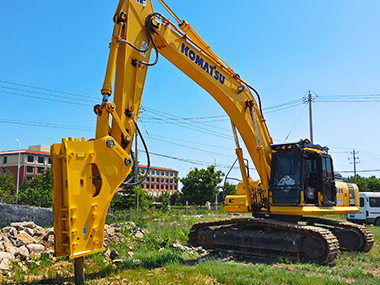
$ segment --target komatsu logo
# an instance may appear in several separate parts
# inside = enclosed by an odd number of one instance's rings
[[[182,53],[201,68],[209,74],[216,80],[220,82],[222,84],[224,84],[225,80],[225,76],[223,76],[220,72],[216,70],[216,65],[212,65],[208,63],[208,62],[198,55],[196,55],[194,51],[190,49],[191,48],[183,43],[182,44],[181,49],[181,53]]]

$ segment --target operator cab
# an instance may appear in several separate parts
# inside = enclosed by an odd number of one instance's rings
[[[332,206],[336,205],[336,191],[332,159],[327,153],[327,148],[312,144],[307,140],[302,140],[297,143],[276,145],[272,145],[272,168],[269,191],[270,204],[275,205],[299,205]]]

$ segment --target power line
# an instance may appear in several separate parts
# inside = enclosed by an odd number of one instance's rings
[[[8,94],[13,95],[26,97],[43,100],[53,101],[61,103],[72,104],[86,106],[91,106],[93,105],[81,103],[79,102],[67,101],[60,100],[56,99],[48,98],[32,95],[16,93],[12,92],[2,91],[0,92]]]
[[[152,138],[155,140],[163,142],[174,145],[179,146],[185,148],[191,149],[203,152],[208,153],[219,155],[221,156],[235,158],[235,156],[228,155],[215,152],[207,150],[197,148],[183,145],[183,144],[176,143],[168,141],[162,139]]]
[[[380,169],[375,169],[371,170],[356,170],[356,172],[379,172],[380,170]],[[337,171],[340,173],[354,173],[353,169],[352,171]]]
[[[168,123],[186,128],[200,132],[205,133],[226,139],[232,139],[232,137],[223,133],[208,129],[202,126],[196,126],[196,127],[185,121],[175,121],[170,120]],[[171,117],[175,117],[180,118],[180,117],[173,115],[144,106],[143,109],[158,114],[162,116],[170,115]],[[204,125],[209,126],[206,124],[201,124]],[[214,127],[216,126],[211,126]]]
[[[189,159],[176,157],[162,154],[151,152],[149,152],[149,154],[162,157],[180,161],[183,162],[199,165],[208,166],[215,163],[213,163],[202,161]],[[216,167],[230,169],[231,166],[229,165],[216,163]],[[236,170],[240,168],[239,167],[235,167],[232,169]],[[139,150],[139,152],[145,152],[145,150]],[[250,168],[250,169],[254,170],[254,168]]]
[[[39,127],[51,128],[64,129],[69,129],[73,130],[93,132],[95,128],[91,127],[80,126],[70,125],[57,124],[42,122],[22,121],[22,120],[2,119],[0,117],[0,123],[15,124],[21,125],[25,125]]]
[[[154,134],[150,134],[150,136],[155,137],[173,140],[182,142],[186,142],[187,143],[199,145],[201,143],[199,142],[192,141],[181,139],[180,139],[173,137],[167,137],[159,135]],[[204,143],[202,142],[201,144],[204,146],[209,146],[215,148],[230,150],[232,149],[230,147],[226,147],[215,145]]]
[[[60,93],[62,94],[71,95],[79,97],[84,97],[92,99],[94,99],[94,97],[73,93],[61,91],[50,89],[33,86],[24,84],[16,83],[8,81],[0,80],[0,82],[8,84],[13,85],[19,86],[26,87],[34,89],[42,90],[51,92]]]

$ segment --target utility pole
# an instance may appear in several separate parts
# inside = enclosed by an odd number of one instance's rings
[[[135,181],[137,182],[139,178],[138,177],[139,172],[138,167],[138,133],[136,130],[135,135],[135,159],[134,163],[135,177]],[[136,204],[137,212],[139,209],[139,199],[137,191],[136,193]]]
[[[20,160],[21,148],[21,144],[19,139],[16,139],[16,142],[17,140],[19,146],[18,159],[17,177],[17,181],[16,185],[17,183],[16,190],[16,204],[18,200],[19,186],[19,180],[20,164]]]
[[[312,95],[309,89],[308,99],[309,109],[309,115],[310,131],[310,139],[312,144],[313,142],[313,134],[312,117],[312,104],[311,104],[313,100]]]
[[[353,151],[351,153],[353,157],[352,158],[349,157],[350,163],[354,165],[354,172],[355,184],[357,184],[357,177],[356,168],[356,164],[360,163],[359,157],[355,156],[360,152],[355,151],[355,149],[353,149]],[[351,160],[351,159],[352,159],[352,163]]]

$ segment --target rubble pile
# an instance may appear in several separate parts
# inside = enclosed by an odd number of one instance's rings
[[[12,276],[12,269],[11,262],[18,264],[22,268],[27,272],[27,265],[30,261],[39,264],[38,258],[44,255],[55,260],[54,253],[54,228],[44,228],[35,224],[34,222],[15,222],[0,230],[0,272],[4,275]],[[148,234],[148,230],[137,227],[134,222],[123,222],[112,226],[106,224],[104,228],[104,246],[108,247],[115,243],[124,242],[128,244],[128,255],[137,264],[142,261],[134,259],[133,245],[137,240],[142,239]],[[176,249],[189,254],[197,253],[204,257],[207,253],[204,249],[184,246],[178,243],[169,245],[171,248]],[[105,260],[110,260],[116,266],[124,261],[120,259],[119,254],[116,250],[109,248],[104,253]],[[121,233],[128,233],[126,236]]]
[[[43,228],[37,225],[33,222],[15,222],[17,223],[12,223],[8,226],[1,229],[0,234],[0,272],[4,274],[9,274],[11,269],[11,261],[17,262],[17,261],[21,262],[33,257],[39,257],[43,254],[47,254],[52,257],[54,250],[54,235],[53,228]]]
[[[0,230],[0,273],[6,275],[10,275],[11,269],[11,261],[18,263],[22,267],[24,267],[24,263],[33,258],[39,257],[43,254],[47,254],[51,258],[56,259],[53,257],[54,251],[54,231],[53,227],[49,228],[44,228],[37,225],[33,222],[15,222]],[[143,238],[145,231],[139,228],[132,222],[126,222],[124,223],[120,223],[117,228],[106,224],[104,230],[104,246],[107,246],[107,243],[120,242],[126,241],[126,237],[119,231],[126,228],[133,232],[135,238]]]

